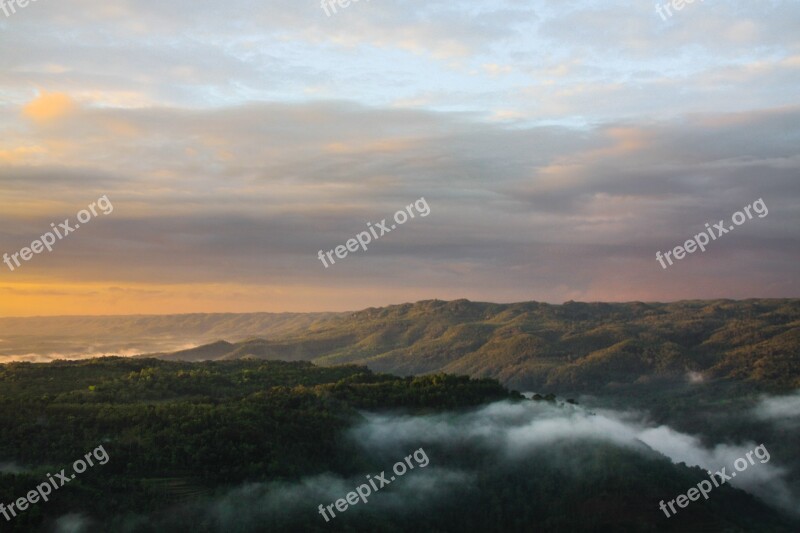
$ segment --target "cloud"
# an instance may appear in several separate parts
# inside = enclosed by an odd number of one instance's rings
[[[430,459],[429,466],[411,471],[392,483],[391,489],[374,493],[366,506],[357,505],[346,513],[369,513],[385,521],[401,515],[405,520],[421,509],[430,512],[477,489],[482,461],[493,469],[523,468],[527,459],[543,452],[551,456],[551,466],[562,471],[562,483],[587,475],[577,458],[565,458],[552,453],[555,446],[578,443],[607,443],[652,458],[658,453],[666,455],[674,462],[716,470],[726,467],[731,471],[733,461],[754,448],[753,442],[704,446],[699,439],[664,426],[655,427],[645,423],[642,414],[609,410],[592,412],[580,407],[562,403],[560,407],[543,402],[498,403],[465,412],[417,416],[364,413],[365,421],[350,432],[345,444],[352,453],[371,463],[389,466],[413,450],[422,447]],[[343,497],[364,481],[364,476],[345,476],[328,473],[294,482],[249,483],[207,502],[192,503],[169,511],[167,520],[198,522],[208,525],[212,530],[226,528],[235,522],[239,531],[255,530],[267,523],[277,530],[314,515],[319,504],[326,505]],[[769,505],[791,511],[798,501],[786,484],[786,472],[773,460],[767,463],[757,462],[732,481],[734,485],[758,496]],[[139,524],[152,520],[141,517]]]
[[[591,128],[486,124],[467,115],[403,109],[381,109],[340,102],[296,104],[256,104],[219,110],[180,110],[161,108],[133,110],[80,108],[42,132],[29,132],[29,144],[49,147],[37,166],[0,168],[10,206],[0,217],[0,244],[12,254],[104,193],[114,200],[115,212],[60,242],[57,251],[36,257],[12,275],[18,284],[58,277],[61,283],[101,282],[122,287],[146,283],[149,293],[121,295],[145,312],[182,312],[172,284],[198,284],[197,296],[214,293],[234,279],[251,287],[225,311],[263,310],[271,286],[306,287],[320,294],[316,306],[283,308],[294,310],[345,310],[431,297],[499,301],[626,300],[734,297],[783,297],[796,295],[797,225],[800,221],[796,173],[800,165],[792,138],[798,134],[800,110],[793,108],[734,114],[706,114],[659,122],[606,124]],[[725,218],[761,197],[770,208],[770,216],[749,223],[702,254],[694,254],[665,274],[655,260],[655,251],[674,248],[703,228],[703,224]],[[329,250],[423,195],[432,207],[430,217],[412,221],[327,271],[316,258],[318,250]]]
[[[14,462],[0,462],[0,474],[16,474],[25,473],[26,469]]]
[[[755,416],[760,419],[770,421],[776,421],[780,423],[793,424],[800,424],[800,390],[791,395],[772,397],[764,397],[754,409]]]
[[[530,7],[511,0],[460,6],[442,1],[362,2],[327,18],[317,2],[275,1],[113,3],[82,0],[67,5],[33,5],[2,22],[4,35],[17,47],[0,58],[0,178],[3,183],[0,248],[12,254],[104,193],[114,200],[115,213],[14,273],[13,282],[64,284],[100,280],[123,287],[138,283],[167,286],[160,302],[146,296],[125,302],[143,312],[264,309],[343,310],[427,298],[505,301],[623,300],[797,296],[798,152],[799,4],[775,1],[767,9],[745,0],[693,6],[665,24],[649,5],[621,1],[549,2]],[[364,253],[326,271],[315,257],[319,249],[329,250],[422,195],[432,204],[432,217],[391,234]],[[680,245],[704,226],[763,196],[772,214],[662,273],[654,253]],[[194,308],[174,297],[179,283],[200,287],[198,294],[213,293],[226,284],[244,284],[243,297],[223,304],[215,297]],[[275,289],[320,293],[318,301],[270,298]],[[0,310],[4,314],[30,313],[30,305],[15,299]],[[115,312],[114,303],[94,299],[95,312]]]
[[[62,516],[57,519],[53,525],[53,529],[54,533],[80,533],[90,531],[90,528],[93,524],[93,522],[82,514],[71,513]]]
[[[468,109],[489,116],[489,108],[503,107],[534,120],[579,121],[587,123],[645,114],[677,115],[699,110],[733,111],[791,104],[800,71],[791,60],[799,51],[796,29],[800,14],[798,3],[787,0],[771,2],[769,8],[743,0],[690,7],[665,24],[650,4],[611,0],[542,3],[532,7],[514,0],[497,0],[469,6],[438,0],[356,3],[329,18],[317,2],[232,0],[224,6],[207,0],[162,3],[146,0],[132,4],[79,0],[68,6],[30,7],[7,21],[3,31],[19,50],[0,59],[0,84],[14,100],[28,100],[31,85],[96,99],[106,105],[215,107],[257,100],[296,101],[310,89],[324,87],[319,96],[347,95],[347,99],[375,105],[427,97],[428,107],[440,110]],[[488,64],[511,70],[501,77]],[[58,41],[46,38],[59,33]]]
[[[165,342],[159,343],[154,342],[143,345],[139,348],[129,348],[121,349],[110,343],[108,350],[99,351],[93,346],[86,350],[77,349],[71,352],[58,352],[36,353],[0,355],[0,363],[4,364],[14,362],[47,363],[59,360],[80,360],[111,356],[130,357],[142,354],[178,351],[198,346],[198,343],[185,343]]]
[[[237,488],[214,502],[204,513],[204,521],[212,525],[212,530],[225,530],[235,524],[238,531],[255,531],[265,523],[279,524],[283,521],[290,522],[295,515],[316,512],[318,504],[326,506],[354,491],[358,486],[367,482],[365,477],[347,478],[330,475],[322,475],[304,479],[298,483],[253,483]],[[408,472],[394,482],[390,491],[374,492],[368,496],[367,506],[369,513],[379,515],[386,513],[396,514],[405,512],[410,508],[418,509],[434,506],[439,501],[451,498],[450,494],[472,483],[472,476],[466,473],[440,468],[428,467]],[[364,503],[360,501],[361,506],[351,506],[350,513],[362,511]]]
[[[638,438],[653,449],[669,457],[675,462],[682,462],[690,466],[699,466],[713,473],[725,467],[728,473],[735,472],[734,463],[738,458],[745,458],[746,454],[762,443],[769,451],[769,443],[748,442],[735,444],[718,444],[711,448],[704,447],[699,438],[678,432],[667,426],[646,429],[639,434]],[[789,471],[772,463],[771,456],[767,462],[754,458],[755,464],[749,465],[747,469],[737,473],[736,477],[730,480],[730,484],[758,496],[764,501],[790,511],[796,511],[799,500],[795,497],[786,481]]]
[[[366,448],[385,450],[389,454],[396,454],[408,446],[440,444],[453,447],[467,443],[494,450],[507,461],[517,461],[534,450],[570,441],[602,441],[642,452],[642,445],[668,457],[675,463],[697,466],[715,472],[724,467],[734,472],[734,461],[761,444],[753,442],[721,443],[707,448],[698,437],[680,432],[664,425],[655,427],[646,423],[646,417],[641,414],[608,410],[590,411],[580,406],[563,405],[555,407],[545,402],[526,402],[515,404],[500,402],[464,415],[401,416],[367,415],[368,422],[353,432],[353,440]],[[789,511],[796,510],[800,500],[787,483],[788,471],[771,458],[766,463],[755,459],[755,464],[739,473],[730,483],[757,496],[766,503]]]
[[[706,378],[702,372],[689,371],[686,376],[687,381],[694,384],[703,383],[706,381]]]
[[[52,93],[42,92],[39,96],[23,107],[23,114],[27,117],[37,122],[44,123],[51,122],[61,118],[69,114],[75,110],[76,105],[73,99],[69,95],[62,93]]]

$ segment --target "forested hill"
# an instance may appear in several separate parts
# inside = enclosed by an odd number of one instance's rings
[[[69,513],[86,513],[104,521],[131,513],[151,513],[185,501],[209,496],[217,489],[252,480],[296,478],[317,473],[346,471],[362,466],[358,455],[339,444],[345,430],[362,419],[357,410],[374,409],[426,412],[469,407],[499,400],[522,400],[520,395],[507,391],[495,381],[441,375],[407,378],[374,374],[364,367],[318,368],[309,363],[247,361],[180,363],[138,358],[101,358],[83,361],[44,364],[14,363],[0,366],[0,457],[20,464],[10,471],[0,468],[0,502],[12,502],[58,468],[103,443],[111,460],[74,480],[46,505],[36,505],[10,523],[0,516],[0,530],[19,532],[65,530],[51,527],[53,518]],[[91,531],[209,531],[202,528],[147,528],[126,518],[127,526],[95,524]],[[312,505],[308,514],[314,524],[319,518]]]
[[[533,302],[506,304],[433,300],[333,315],[275,335],[232,344],[220,343],[158,356],[168,359],[185,360],[257,358],[281,360],[308,360],[325,365],[352,363],[370,366],[373,370],[404,374],[443,372],[495,378],[517,390],[586,390],[599,387],[666,380],[700,381],[725,378],[753,382],[767,389],[784,390],[800,387],[800,299],[736,301],[725,300],[666,303],[568,303],[557,305]]]
[[[642,531],[767,531],[777,533],[797,531],[797,522],[748,494],[724,484],[712,496],[668,519],[658,507],[659,500],[681,493],[707,477],[703,469],[678,464],[640,443],[620,444],[613,434],[586,428],[618,427],[590,422],[597,415],[562,401],[527,401],[493,381],[443,375],[401,378],[350,365],[323,369],[306,362],[230,361],[188,363],[138,358],[105,358],[44,364],[14,363],[0,366],[0,460],[12,462],[0,469],[0,502],[12,502],[89,451],[102,447],[106,462],[100,462],[12,520],[2,519],[2,531],[243,532],[329,532]],[[359,506],[328,524],[318,513],[317,506],[342,496],[413,450],[422,450],[431,464],[421,466]],[[551,429],[555,420],[584,428],[564,439],[557,430],[551,440],[536,430],[537,419]],[[786,458],[778,440],[769,450]]]

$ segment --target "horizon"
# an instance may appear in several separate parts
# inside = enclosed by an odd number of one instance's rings
[[[206,315],[255,315],[259,314],[276,315],[343,314],[356,313],[372,309],[381,309],[432,302],[450,303],[460,301],[476,304],[498,305],[537,304],[544,304],[552,306],[562,306],[568,304],[597,304],[624,305],[633,304],[656,305],[668,305],[690,303],[734,302],[738,303],[756,301],[787,301],[800,300],[796,297],[748,297],[746,298],[728,298],[688,299],[656,301],[631,300],[621,301],[592,301],[570,300],[562,302],[548,302],[540,300],[526,300],[503,302],[472,300],[465,298],[457,298],[449,300],[437,299],[436,298],[394,303],[378,306],[370,306],[361,308],[336,311],[325,310],[317,311],[255,311],[237,312],[215,311],[198,311],[183,313],[163,313],[111,314],[89,315],[84,314],[34,315],[18,315],[0,316],[0,319],[68,318],[141,317]]]

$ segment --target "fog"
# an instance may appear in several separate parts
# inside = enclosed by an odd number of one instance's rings
[[[269,525],[279,529],[296,516],[313,517],[324,523],[318,512],[318,505],[328,505],[354,491],[364,480],[366,474],[374,475],[383,470],[389,473],[393,465],[422,446],[431,460],[427,467],[410,470],[387,487],[372,494],[367,505],[360,503],[345,511],[346,516],[366,512],[395,517],[436,507],[473,489],[481,467],[470,464],[460,450],[479,450],[490,458],[489,464],[511,466],[534,454],[549,453],[563,443],[607,443],[651,458],[661,453],[674,462],[716,471],[725,467],[728,473],[734,471],[733,462],[762,443],[754,441],[724,442],[706,447],[698,437],[680,432],[670,427],[648,424],[646,413],[632,411],[592,410],[576,405],[527,401],[519,403],[500,402],[465,412],[436,414],[421,416],[363,413],[364,421],[348,433],[346,444],[353,455],[382,466],[352,477],[327,474],[305,478],[298,482],[250,483],[213,498],[209,504],[191,503],[172,509],[167,516],[126,519],[127,525],[157,524],[161,527],[176,527],[188,520],[202,525],[202,530],[251,531]],[[733,486],[749,492],[774,509],[797,510],[800,502],[787,485],[787,470],[781,467],[781,458],[773,455],[763,462],[758,459],[731,482]],[[567,464],[562,455],[553,453],[560,458],[565,483],[582,475],[580,463]],[[664,499],[674,498],[678,494],[663,494]],[[764,405],[784,405],[773,402]]]
[[[794,393],[795,394],[775,397],[764,397],[759,403],[754,410],[755,415],[760,419],[765,420],[783,422],[796,425],[800,423],[800,389]]]
[[[6,462],[0,461],[0,474],[17,474],[25,472],[25,469],[16,463],[14,462]]]
[[[5,355],[0,355],[0,364],[16,362],[45,363],[61,360],[83,360],[109,356],[131,357],[149,353],[178,351],[198,346],[197,342],[182,343],[178,341],[168,341],[160,343],[152,343],[142,344],[141,347],[123,348],[116,344],[110,344],[106,346],[90,346],[84,349],[79,348],[74,351],[46,351],[42,353],[35,352],[31,353],[21,353]]]
[[[720,443],[711,448],[704,446],[698,437],[679,432],[667,426],[648,426],[646,413],[603,410],[592,411],[565,403],[558,407],[545,402],[528,402],[513,404],[501,402],[464,415],[441,415],[421,417],[397,417],[368,415],[367,423],[354,431],[355,439],[367,448],[389,450],[396,454],[416,443],[441,443],[453,445],[467,440],[484,447],[493,449],[506,460],[515,460],[536,448],[567,440],[601,440],[640,451],[642,444],[678,463],[699,467],[715,472],[726,466],[728,474],[734,470],[733,462],[762,443],[769,451],[770,443],[753,442]],[[770,457],[764,462],[757,460],[729,483],[758,497],[768,504],[789,510],[798,508],[800,500],[793,498],[786,481],[787,470],[778,466],[780,459]]]

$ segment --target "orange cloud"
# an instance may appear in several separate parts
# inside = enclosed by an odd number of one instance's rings
[[[22,146],[17,148],[7,149],[0,149],[0,163],[13,164],[20,164],[28,162],[46,153],[45,149],[39,146]]]
[[[191,283],[187,284],[76,282],[32,278],[13,280],[5,265],[0,263],[5,272],[0,272],[0,292],[0,317],[8,316],[170,314],[207,312],[309,312],[322,310],[344,311],[445,295],[456,298],[462,292],[456,291],[452,294],[444,294],[438,289],[423,286],[413,290],[402,287],[381,287],[382,295],[376,299],[377,287],[372,285],[354,288],[333,287],[324,284],[306,285],[245,284],[237,283]]]
[[[23,109],[23,115],[37,122],[49,122],[60,118],[72,112],[76,106],[74,100],[64,93],[48,93],[42,91],[39,96],[26,105]]]

